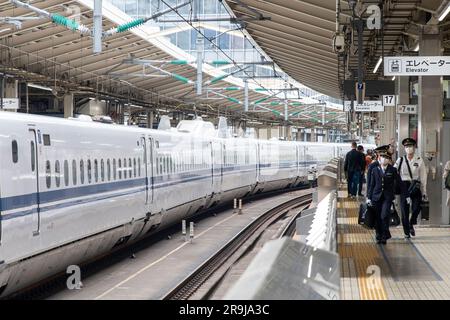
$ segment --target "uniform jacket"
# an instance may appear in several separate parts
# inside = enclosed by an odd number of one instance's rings
[[[402,166],[399,171],[399,174],[402,181],[411,181],[411,177],[409,173],[408,168],[406,161],[408,161],[411,169],[413,180],[417,180],[421,181],[420,186],[422,194],[426,194],[427,180],[427,169],[424,162],[422,158],[416,155],[415,154],[411,161],[407,160],[407,156],[402,157],[398,158],[394,166],[398,169],[402,158],[403,158]]]
[[[371,177],[371,173],[374,167],[379,166],[379,163],[376,159],[375,161],[371,163],[368,167],[367,172],[367,188],[369,188],[370,184]]]
[[[391,201],[395,198],[394,184],[399,182],[399,176],[397,172],[396,168],[391,165],[387,165],[384,174],[380,165],[379,164],[373,167],[372,166],[370,181],[370,185],[368,185],[368,198],[372,201],[379,201],[383,195],[386,200]]]
[[[353,149],[347,153],[345,158],[344,167],[345,172],[349,172],[364,171],[365,169],[365,157],[363,153],[356,150],[357,149]]]

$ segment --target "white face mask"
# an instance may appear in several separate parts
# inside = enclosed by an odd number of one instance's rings
[[[414,151],[414,147],[405,147],[405,150],[408,155],[409,155],[413,154],[415,150]]]
[[[389,162],[387,161],[389,160],[383,157],[380,157],[379,162],[382,166],[386,166]]]

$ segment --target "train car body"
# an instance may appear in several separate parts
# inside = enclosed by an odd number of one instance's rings
[[[150,234],[166,226],[194,215],[219,203],[261,192],[297,186],[307,181],[308,170],[325,165],[332,157],[341,156],[347,145],[294,142],[267,141],[239,138],[224,139],[206,135],[198,135],[170,130],[154,130],[74,120],[0,112],[0,298],[65,269],[69,265],[81,263]]]

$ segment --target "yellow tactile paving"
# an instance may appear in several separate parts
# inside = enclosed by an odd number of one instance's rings
[[[344,299],[379,300],[386,300],[388,297],[380,272],[383,264],[383,260],[372,235],[373,231],[365,229],[358,224],[358,218],[359,202],[341,197],[338,204],[339,216],[339,221],[338,232],[339,254],[341,258],[341,275],[344,279],[341,283],[343,284],[342,297]],[[355,282],[351,280],[356,277],[357,288],[359,292],[359,296],[355,294]],[[354,271],[349,268],[350,261],[354,266]]]

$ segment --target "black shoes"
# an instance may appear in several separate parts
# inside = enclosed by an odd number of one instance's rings
[[[408,234],[406,235],[404,235],[405,240],[406,239],[410,239],[411,236]]]
[[[413,236],[415,236],[415,231],[413,225],[411,225],[410,228],[410,234]]]

